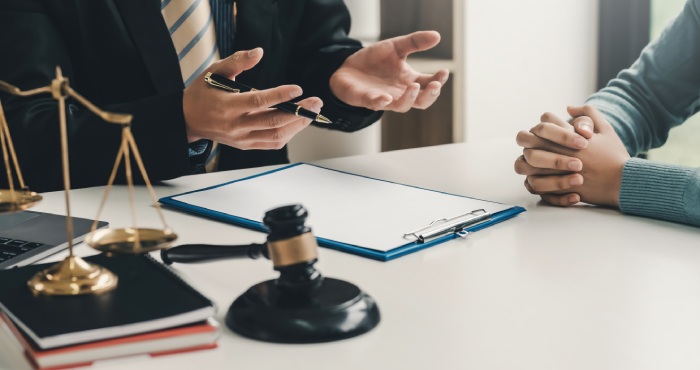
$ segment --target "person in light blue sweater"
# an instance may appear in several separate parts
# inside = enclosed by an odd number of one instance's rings
[[[658,163],[636,157],[639,153],[664,145],[670,129],[681,124],[700,110],[700,0],[688,0],[682,12],[663,32],[660,37],[645,48],[640,57],[630,68],[624,70],[604,88],[587,99],[585,106],[567,108],[571,119],[566,121],[550,113],[545,113],[541,118],[541,122],[530,130],[518,133],[516,142],[525,149],[515,163],[515,172],[526,175],[525,186],[531,193],[539,195],[547,203],[560,206],[567,206],[582,202],[618,208],[625,213],[700,226],[700,168],[690,168]]]

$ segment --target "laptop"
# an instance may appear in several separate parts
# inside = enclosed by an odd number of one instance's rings
[[[30,264],[67,248],[68,246],[66,230],[66,216],[30,211],[25,211],[9,214],[0,214],[0,270]],[[93,220],[73,217],[74,233],[74,244],[82,241],[91,228]],[[107,227],[107,222],[99,221],[98,228]]]

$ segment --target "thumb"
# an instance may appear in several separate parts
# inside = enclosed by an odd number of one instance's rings
[[[605,117],[598,109],[591,105],[586,105],[578,107],[568,107],[569,113],[573,116],[578,116],[582,115],[587,116],[593,121],[594,125],[594,132],[607,133],[614,132],[614,130]]]
[[[241,50],[218,62],[211,66],[210,71],[219,74],[228,78],[233,79],[242,72],[250,69],[259,63],[263,55],[263,48],[256,48],[251,50]]]
[[[605,133],[614,132],[614,130],[605,117],[598,109],[591,105],[586,105],[582,106],[572,107],[573,106],[567,107],[568,113],[573,117],[582,116],[586,116],[590,118],[593,122],[594,126],[593,130],[596,132]]]
[[[431,49],[439,43],[441,38],[439,33],[435,31],[419,31],[406,35],[400,36],[390,39],[393,43],[396,51],[400,57],[404,58],[410,54],[416,52]]]
[[[583,107],[575,106],[567,106],[567,110],[568,114],[572,117],[569,121],[570,124],[573,125],[575,132],[587,139],[591,139],[594,133],[598,132],[595,123],[591,117],[587,116],[584,112]]]
[[[584,113],[583,106],[567,106],[567,112],[570,116],[574,118],[580,116],[584,115]]]

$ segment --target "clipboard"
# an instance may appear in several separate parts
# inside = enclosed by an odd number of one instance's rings
[[[306,163],[297,163],[249,177],[193,191],[162,198],[158,201],[166,207],[259,231],[267,232],[262,220],[265,211],[284,205],[301,204],[310,212],[306,224],[311,227],[320,246],[382,261],[388,261],[477,231],[509,219],[524,211],[522,207],[482,200],[344,172]]]

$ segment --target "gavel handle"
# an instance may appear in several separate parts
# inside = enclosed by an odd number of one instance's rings
[[[247,258],[256,259],[262,256],[269,259],[268,252],[266,244],[253,244],[244,245],[218,245],[196,244],[181,245],[168,249],[161,250],[161,258],[165,264],[170,265],[175,262],[182,263],[192,263],[207,262],[224,259],[234,259]]]

